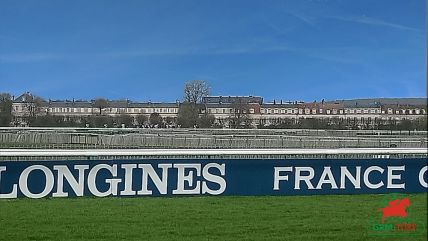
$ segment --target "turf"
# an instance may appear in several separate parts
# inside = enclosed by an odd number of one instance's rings
[[[368,222],[372,217],[380,221],[380,213],[376,212],[384,195],[343,195],[280,197],[195,197],[161,198],[75,198],[65,199],[59,198],[34,200],[26,199],[0,200],[0,240],[195,240],[199,241],[208,240],[426,240],[427,212],[427,194],[411,195],[412,221],[418,223],[417,235],[396,235],[390,236],[369,234]]]

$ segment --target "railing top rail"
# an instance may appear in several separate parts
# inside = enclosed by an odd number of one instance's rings
[[[363,154],[391,155],[396,154],[428,154],[428,150],[425,148],[341,148],[337,149],[92,149],[88,150],[66,149],[0,149],[0,157],[41,156],[65,156],[69,157],[78,156],[155,156],[200,155],[211,155],[215,156],[228,155],[302,155],[309,154],[320,155]]]

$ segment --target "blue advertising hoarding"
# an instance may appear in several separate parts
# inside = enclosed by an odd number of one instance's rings
[[[0,161],[0,198],[8,198],[27,197],[32,198],[55,197],[94,196],[100,197],[111,196],[162,196],[185,195],[300,195],[333,194],[396,193],[410,193],[427,192],[428,172],[427,159],[423,158],[413,159],[294,159],[276,160],[272,159],[224,160],[203,160],[195,159],[189,160],[175,159],[160,160],[156,159],[152,160],[49,161]]]

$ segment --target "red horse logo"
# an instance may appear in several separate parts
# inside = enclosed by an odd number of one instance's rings
[[[410,205],[410,201],[408,197],[405,197],[407,198],[393,200],[389,202],[387,206],[383,208],[378,209],[379,212],[380,210],[383,214],[382,215],[382,225],[384,222],[385,218],[394,216],[397,217],[407,217],[407,215],[406,208]]]

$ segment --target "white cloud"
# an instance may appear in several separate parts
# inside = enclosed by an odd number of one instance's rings
[[[387,27],[402,30],[409,31],[422,32],[423,30],[394,23],[387,22],[380,19],[369,17],[362,15],[364,16],[329,16],[325,18],[329,18],[344,21],[358,23],[370,25]]]
[[[0,54],[0,62],[13,62],[17,63],[22,62],[35,62],[44,61],[57,60],[64,59],[65,56],[63,55],[54,54],[50,53],[20,53],[16,54]]]

